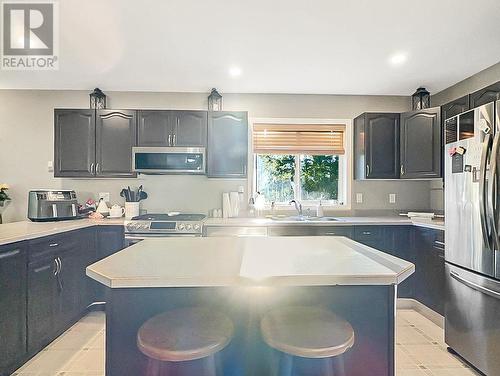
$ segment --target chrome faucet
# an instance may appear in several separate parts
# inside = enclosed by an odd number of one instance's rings
[[[303,215],[302,208],[302,204],[296,200],[291,200],[289,203],[289,205],[294,204],[295,208],[296,209],[299,216],[301,216]]]

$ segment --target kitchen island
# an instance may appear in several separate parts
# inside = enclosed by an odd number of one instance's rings
[[[346,374],[351,375],[394,375],[395,303],[397,285],[414,272],[414,265],[343,237],[298,237],[179,238],[148,239],[87,267],[87,275],[107,286],[106,371],[107,376],[140,375],[147,360],[136,347],[136,337],[139,327],[152,316],[170,309],[193,306],[207,306],[222,310],[231,317],[235,325],[235,334],[231,343],[221,354],[225,375],[270,375],[270,351],[260,338],[259,321],[263,313],[276,306],[294,305],[321,306],[329,309],[350,322],[354,329],[356,338],[355,346],[346,354]]]

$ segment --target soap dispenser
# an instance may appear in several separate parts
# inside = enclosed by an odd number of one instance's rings
[[[319,217],[323,217],[324,214],[323,211],[322,201],[320,200],[316,210],[316,216]]]

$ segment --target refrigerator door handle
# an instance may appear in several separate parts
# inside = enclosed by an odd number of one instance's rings
[[[457,273],[453,271],[450,271],[450,276],[459,282],[475,290],[488,295],[497,299],[500,299],[500,292],[491,289],[474,282],[468,280],[464,278]]]
[[[488,212],[487,214],[491,221],[491,234],[493,242],[492,243],[495,250],[500,250],[500,242],[498,228],[498,210],[496,201],[498,186],[498,171],[499,167],[498,163],[498,157],[500,138],[500,132],[497,132],[494,138],[493,143],[492,150],[490,158],[490,170],[491,174],[490,179],[488,182],[488,189],[489,195],[487,204]]]
[[[491,149],[492,140],[491,139],[491,134],[486,134],[483,143],[480,168],[479,195],[480,216],[483,240],[485,244],[488,248],[493,249],[491,242],[490,234],[486,213],[486,187],[487,165],[489,152]]]

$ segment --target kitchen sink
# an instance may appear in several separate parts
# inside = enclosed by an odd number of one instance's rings
[[[336,221],[340,220],[338,218],[330,217],[321,217],[299,216],[276,216],[270,218],[274,221],[294,222],[292,221],[303,222],[314,222],[318,221],[325,222]]]

